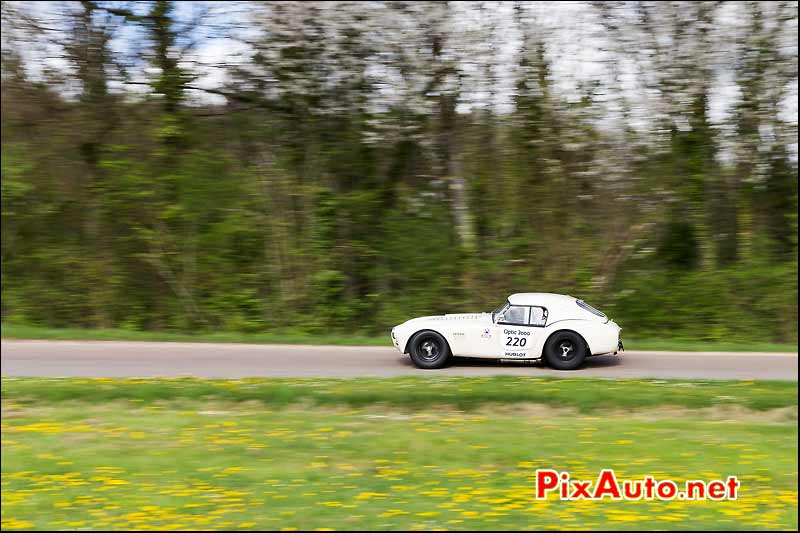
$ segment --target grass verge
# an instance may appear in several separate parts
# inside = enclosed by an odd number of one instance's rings
[[[2,380],[2,529],[362,529],[660,529],[797,529],[797,384],[753,382],[621,381],[534,378],[338,380],[137,380],[29,379]],[[536,467],[569,471],[574,479],[594,480],[601,468],[614,468],[621,479],[716,479],[736,474],[742,482],[738,501],[541,501],[534,498]],[[747,415],[721,420],[695,408],[720,405],[747,409]],[[758,409],[794,406],[795,418],[773,418]]]
[[[300,332],[272,332],[252,333],[230,332],[202,332],[184,333],[114,329],[95,329],[51,328],[3,323],[0,327],[0,335],[4,339],[74,340],[123,341],[187,342],[230,343],[338,345],[357,346],[391,346],[389,334],[380,337],[361,335],[316,335]]]
[[[462,409],[473,409],[485,404],[532,403],[577,409],[586,413],[601,409],[630,409],[663,406],[690,408],[721,406],[738,406],[754,410],[798,406],[797,383],[778,381],[744,381],[612,380],[580,378],[528,377],[496,376],[477,378],[443,377],[360,378],[356,379],[282,379],[254,378],[231,380],[214,380],[185,378],[2,378],[2,398],[24,403],[76,401],[99,403],[119,400],[143,402],[182,400],[215,401],[259,401],[271,407],[308,402],[317,405],[344,405],[358,407],[379,404],[396,407],[419,408],[434,405],[447,405]]]
[[[83,329],[55,328],[3,323],[0,327],[0,336],[5,339],[76,340],[190,342],[282,344],[346,345],[353,346],[391,346],[388,334],[384,336],[352,335],[337,334],[319,335],[300,332],[274,332],[252,333],[226,332],[206,332],[184,333],[139,331],[119,329]],[[762,342],[713,342],[684,339],[666,339],[628,336],[624,334],[623,339],[627,350],[702,351],[749,351],[772,352],[798,352],[797,344]]]

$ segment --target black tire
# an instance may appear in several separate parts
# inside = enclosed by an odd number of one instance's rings
[[[572,331],[565,330],[559,331],[550,336],[544,347],[544,358],[548,365],[553,368],[559,370],[574,370],[581,366],[585,360],[588,350],[585,340],[579,335]]]
[[[409,351],[411,359],[418,368],[423,369],[437,369],[445,366],[450,357],[450,350],[448,344],[442,335],[433,331],[423,331],[414,335],[409,344]]]

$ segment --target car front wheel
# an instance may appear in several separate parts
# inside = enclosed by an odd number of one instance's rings
[[[417,367],[423,369],[436,369],[445,366],[450,356],[450,349],[445,339],[438,333],[431,331],[425,331],[415,335],[411,342],[409,351],[412,360]]]
[[[576,333],[571,331],[559,331],[552,335],[548,340],[544,348],[544,357],[549,366],[558,370],[573,370],[579,367],[584,361],[586,357],[587,351],[586,343],[582,337]]]

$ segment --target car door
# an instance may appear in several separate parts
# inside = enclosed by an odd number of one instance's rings
[[[511,359],[537,358],[542,354],[530,352],[537,344],[546,322],[546,311],[542,307],[510,305],[502,313],[497,314],[496,321],[498,336],[498,349],[501,357]]]
[[[486,313],[482,318],[471,325],[467,333],[468,344],[461,353],[453,352],[457,355],[462,355],[471,357],[492,358],[497,358],[498,354],[497,343],[498,333],[500,327],[492,319],[492,314]]]

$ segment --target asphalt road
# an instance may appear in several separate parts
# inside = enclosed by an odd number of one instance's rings
[[[457,359],[446,369],[428,371],[415,369],[408,358],[390,347],[366,347],[139,342],[2,340],[2,376],[73,377],[135,377],[190,376],[221,378],[262,377],[341,377],[419,375],[456,375],[463,376],[510,375],[579,377],[633,378],[757,379],[798,380],[798,357],[796,353],[674,352],[627,351],[618,356],[601,356],[589,358],[584,368],[571,372],[558,372],[536,363]]]

